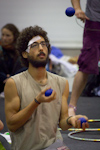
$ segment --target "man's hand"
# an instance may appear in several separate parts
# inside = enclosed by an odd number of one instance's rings
[[[45,96],[45,92],[49,89],[51,89],[49,88],[51,87],[47,88],[41,91],[37,97],[36,98],[37,101],[41,103],[44,102],[50,102],[56,99],[56,92],[53,90],[51,95],[49,96]]]
[[[76,17],[82,21],[83,22],[85,22],[86,18],[88,20],[90,19],[86,16],[85,12],[80,9],[76,9],[75,12]]]
[[[68,121],[71,125],[72,124],[73,127],[76,128],[82,128],[83,129],[84,132],[86,127],[87,129],[89,126],[88,122],[88,118],[86,116],[80,115],[74,115],[76,116],[72,116]],[[87,122],[82,123],[82,127],[81,126],[81,121],[79,119],[81,118],[85,118]]]

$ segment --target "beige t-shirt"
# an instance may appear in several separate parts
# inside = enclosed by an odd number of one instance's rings
[[[41,90],[46,88],[47,87],[51,86],[51,88],[55,90],[57,94],[57,99],[49,103],[42,103],[37,107],[32,115],[29,119],[25,124],[24,126],[19,129],[15,132],[10,132],[12,143],[12,150],[41,150],[49,146],[53,143],[58,139],[62,139],[61,133],[60,132],[57,127],[59,120],[61,110],[61,106],[62,96],[65,86],[66,82],[66,79],[57,75],[47,72],[47,77],[48,79],[46,84],[44,85],[42,85],[36,82],[29,73],[28,70],[11,77],[15,80],[13,81],[15,81],[19,97],[20,97],[20,110],[23,109],[34,100],[35,97],[39,94]]]

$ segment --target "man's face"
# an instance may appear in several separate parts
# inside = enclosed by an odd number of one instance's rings
[[[34,41],[29,47],[30,49],[29,48],[28,58],[29,64],[30,64],[34,67],[38,68],[41,67],[45,67],[48,61],[48,51],[47,44],[44,39],[43,37],[39,36],[38,37],[40,38],[36,38],[37,36],[31,39]],[[37,40],[34,40],[35,39]]]

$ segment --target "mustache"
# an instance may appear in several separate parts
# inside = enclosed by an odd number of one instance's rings
[[[45,53],[43,52],[41,52],[36,56],[40,56],[41,54],[45,56]]]

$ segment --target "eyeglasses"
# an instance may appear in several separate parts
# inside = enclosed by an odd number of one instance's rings
[[[39,49],[39,45],[41,45],[43,48],[47,48],[49,44],[47,42],[43,41],[40,43],[35,42],[29,46],[31,47],[31,48],[35,50]]]

